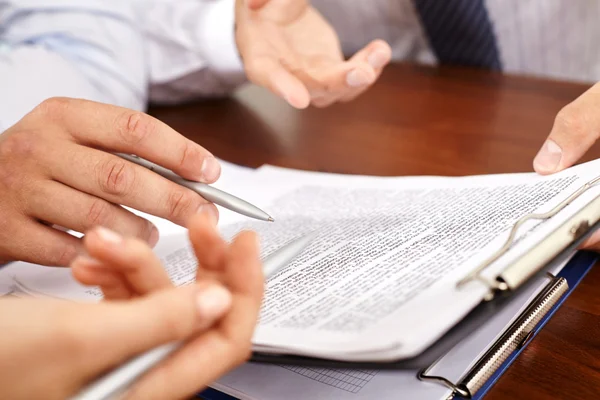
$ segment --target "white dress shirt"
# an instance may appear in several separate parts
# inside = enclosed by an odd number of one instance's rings
[[[175,102],[199,96],[221,95],[230,91],[244,80],[243,67],[237,52],[234,36],[234,0],[0,0],[0,133],[15,123],[38,104],[49,97],[62,96],[88,99],[143,110],[149,100],[157,102]]]
[[[80,97],[143,110],[148,102],[172,103],[203,96],[226,94],[244,80],[242,64],[237,53],[234,36],[234,0],[0,0],[0,132],[9,127],[45,98],[56,96]],[[497,39],[503,70],[507,72],[590,82],[600,80],[600,54],[597,50],[600,39],[600,0],[485,0]],[[392,46],[394,59],[437,64],[411,0],[312,0],[314,4],[333,25],[340,36],[344,53],[351,55],[375,38],[385,39]]]
[[[504,72],[588,82],[600,82],[600,0],[484,0],[496,36]],[[349,55],[360,49],[371,40],[378,38],[385,40],[392,46],[394,60],[407,60],[436,65],[437,60],[429,45],[412,0],[312,0],[312,4],[330,21],[340,36],[344,52]]]

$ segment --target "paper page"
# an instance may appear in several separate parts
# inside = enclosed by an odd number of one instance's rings
[[[259,187],[269,187],[272,200],[267,209],[274,210],[276,221],[273,225],[249,221],[221,228],[224,233],[231,235],[244,227],[261,232],[266,253],[303,233],[318,230],[320,236],[299,258],[269,281],[255,342],[262,351],[281,351],[276,347],[288,347],[290,351],[343,359],[372,359],[373,355],[403,357],[416,354],[432,342],[477,304],[483,295],[484,287],[475,283],[460,291],[455,290],[456,283],[502,243],[501,233],[507,231],[518,218],[541,208],[553,206],[594,176],[599,162],[592,162],[550,177],[541,177],[534,174],[521,174],[452,178],[378,178],[308,173],[268,167],[260,169]]]
[[[429,400],[446,400],[451,392],[442,385],[419,381],[417,377],[418,370],[400,371],[337,369],[248,363],[222,377],[210,386],[243,400],[278,400],[284,398],[288,400],[322,399],[349,400],[368,400],[372,399],[385,400],[410,399]],[[462,377],[496,340],[548,282],[545,277],[537,277],[528,290],[514,297],[511,302],[482,326],[459,343],[442,358],[431,371],[431,374],[443,376],[454,382],[458,382]],[[556,275],[565,264],[554,267],[553,271]]]
[[[429,345],[479,302],[485,288],[481,285],[471,285],[457,292],[454,285],[498,244],[498,233],[506,231],[521,214],[558,202],[597,171],[598,164],[590,163],[557,175],[543,178],[532,174],[524,174],[453,178],[422,177],[394,178],[361,177],[310,173],[265,167],[252,177],[252,184],[239,184],[239,196],[248,199],[249,194],[275,212],[276,222],[271,224],[235,216],[240,222],[221,226],[222,232],[230,237],[245,227],[261,232],[264,254],[309,231],[318,230],[319,236],[301,256],[269,281],[260,321],[254,340],[256,347],[266,351],[287,351],[345,359],[391,359],[414,355]],[[31,292],[74,298],[96,298],[99,292],[77,285],[66,270],[44,269],[44,273],[26,273],[32,266],[19,272],[19,282]],[[180,250],[188,244],[185,235],[174,235],[160,240],[157,250],[179,285],[194,278],[195,261],[191,252]]]
[[[82,301],[99,301],[102,297],[101,291],[95,287],[88,287],[80,284],[73,277],[69,268],[48,267],[22,262],[17,262],[9,265],[0,270],[0,287],[5,282],[10,282],[24,293],[34,296],[43,296]],[[192,282],[195,278],[197,266],[197,262],[186,233],[167,235],[160,240],[154,250],[157,255],[161,260],[174,284],[178,286]]]

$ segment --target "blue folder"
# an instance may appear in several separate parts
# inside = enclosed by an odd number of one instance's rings
[[[560,272],[556,277],[561,277],[567,280],[569,286],[568,290],[554,306],[535,327],[533,333],[525,345],[511,354],[508,358],[477,392],[471,399],[482,399],[493,386],[498,381],[502,375],[524,350],[528,344],[541,330],[586,275],[592,268],[600,258],[598,253],[586,251],[579,251]]]
[[[530,334],[526,343],[507,358],[496,371],[476,393],[472,397],[472,399],[481,399],[492,387],[526,347],[531,340],[543,327],[591,269],[600,257],[597,253],[585,251],[579,251],[575,255],[565,266],[557,276],[557,278],[564,278],[568,284],[568,290],[564,293],[560,299],[545,315],[538,323]],[[196,397],[204,400],[236,400],[235,398],[211,388],[208,388]],[[463,397],[456,395],[457,400]]]

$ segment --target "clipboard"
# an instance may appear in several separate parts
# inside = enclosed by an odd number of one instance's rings
[[[548,277],[549,285],[540,291],[535,300],[531,302],[527,308],[528,311],[539,302],[540,295],[547,292],[553,281],[565,279],[568,286],[567,290],[552,307],[547,310],[534,328],[518,344],[513,352],[507,352],[505,361],[496,365],[489,364],[488,374],[489,378],[485,381],[481,379],[478,390],[473,390],[473,385],[467,394],[465,388],[470,376],[474,375],[475,370],[480,369],[482,365],[486,365],[486,355],[503,346],[505,342],[503,338],[511,335],[504,335],[491,345],[489,350],[478,361],[471,364],[475,365],[468,371],[455,383],[443,377],[430,376],[427,371],[433,367],[437,360],[433,361],[430,365],[419,372],[424,375],[421,379],[424,385],[441,385],[451,388],[453,392],[452,398],[456,400],[470,398],[476,400],[482,399],[537,334],[553,315],[600,258],[599,254],[586,251],[578,251],[557,276],[552,278]],[[208,388],[196,397],[205,400],[236,400],[236,398],[212,388]],[[518,321],[525,315],[526,310],[504,332],[514,331]],[[400,395],[403,387],[398,387]]]
[[[587,252],[578,252],[558,276],[547,275],[548,283],[534,299],[520,316],[508,327],[500,338],[459,382],[454,383],[443,377],[428,374],[436,362],[491,315],[507,304],[513,294],[526,289],[532,282],[531,278],[544,274],[551,267],[566,261],[581,244],[600,228],[600,195],[594,198],[540,242],[501,271],[492,279],[483,275],[484,271],[512,247],[520,227],[529,220],[543,220],[551,218],[600,181],[599,176],[584,185],[547,213],[525,215],[514,224],[504,245],[459,282],[459,287],[474,279],[484,283],[489,289],[485,299],[435,343],[415,357],[394,362],[348,362],[301,356],[253,353],[249,362],[299,365],[326,368],[420,370],[418,377],[421,381],[444,385],[451,389],[456,398],[478,398],[484,394],[513,361],[551,316],[598,259],[598,254]],[[214,390],[211,399],[231,399],[231,397],[214,397]]]

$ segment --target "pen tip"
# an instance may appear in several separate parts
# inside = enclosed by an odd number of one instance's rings
[[[267,220],[269,222],[274,222],[274,219],[273,218],[269,216]]]

